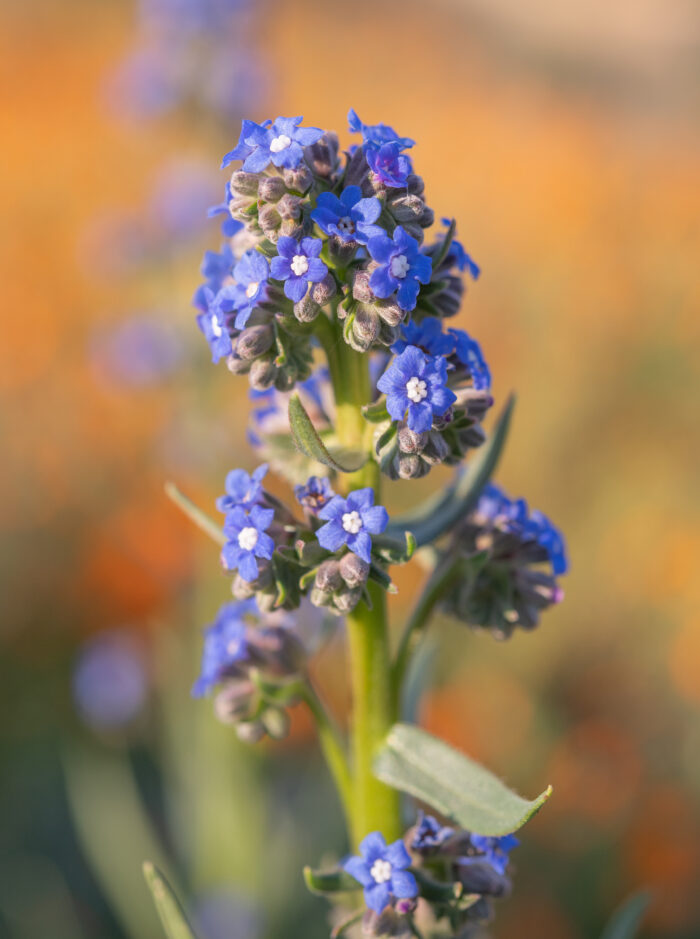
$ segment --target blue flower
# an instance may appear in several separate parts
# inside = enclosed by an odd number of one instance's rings
[[[391,347],[391,351],[397,354],[403,351],[407,345],[417,346],[430,355],[437,356],[446,356],[452,353],[455,347],[455,340],[453,336],[442,332],[442,321],[436,317],[426,317],[418,324],[410,321],[402,325],[402,338],[396,341]]]
[[[227,182],[225,188],[225,196],[222,202],[209,208],[207,212],[207,217],[213,218],[219,215],[225,215],[221,228],[222,234],[226,237],[231,237],[243,228],[243,223],[231,217],[229,209],[229,205],[232,199],[230,184]]]
[[[237,146],[223,157],[222,168],[226,167],[235,160],[243,160],[243,170],[247,172],[262,172],[271,162],[277,167],[292,169],[297,167],[303,158],[303,148],[315,143],[324,135],[320,128],[302,128],[298,126],[303,118],[299,116],[290,118],[278,117],[274,122],[266,121],[259,125],[249,120],[243,120],[241,134]]]
[[[478,390],[489,390],[491,386],[491,375],[489,367],[485,360],[479,343],[462,330],[454,329],[449,329],[448,333],[454,338],[454,349],[457,359],[468,369],[471,376],[474,388]]]
[[[83,719],[94,728],[101,730],[112,730],[128,723],[142,710],[146,700],[148,689],[148,679],[146,663],[143,650],[133,636],[123,630],[113,630],[95,635],[81,649],[73,676],[73,692],[76,705]]]
[[[238,506],[248,510],[259,501],[262,491],[262,481],[268,471],[268,463],[263,463],[249,475],[244,469],[234,469],[227,474],[225,486],[226,494],[217,499],[216,504],[218,510],[225,513]]]
[[[241,577],[248,582],[255,581],[259,572],[257,558],[271,559],[275,546],[273,539],[265,531],[273,523],[274,509],[268,509],[256,504],[248,511],[238,504],[227,514],[224,524],[224,533],[228,539],[222,550],[222,562],[227,570],[238,570]]]
[[[327,274],[327,267],[319,257],[322,247],[321,239],[305,238],[299,242],[288,236],[279,237],[277,245],[278,256],[271,260],[271,274],[273,278],[284,281],[284,290],[286,297],[297,303],[305,296],[309,283],[321,282]]]
[[[418,896],[418,886],[414,876],[408,869],[412,861],[401,839],[387,846],[384,838],[378,831],[365,836],[359,847],[361,856],[352,856],[343,863],[342,868],[363,886],[366,905],[379,915],[393,899],[410,899]]]
[[[565,541],[562,533],[540,510],[532,510],[530,517],[530,525],[526,530],[534,530],[537,542],[547,550],[554,575],[564,575],[568,570],[569,566],[566,551]]]
[[[408,177],[412,172],[412,164],[410,158],[402,153],[397,143],[385,143],[378,149],[368,149],[365,154],[368,165],[379,181],[385,186],[392,188],[400,188],[406,185]]]
[[[447,379],[446,360],[441,357],[428,356],[415,346],[408,345],[392,363],[377,382],[377,388],[387,394],[387,409],[393,420],[403,420],[406,415],[409,429],[418,433],[431,430],[434,415],[442,416],[456,400],[455,394],[446,387]]]
[[[412,850],[421,851],[440,848],[454,833],[454,829],[442,825],[433,817],[425,814],[421,811],[418,818],[418,822],[415,828],[411,844]]]
[[[373,271],[370,278],[370,287],[376,296],[383,299],[388,298],[396,291],[398,306],[405,311],[411,311],[415,308],[421,283],[426,284],[431,280],[432,260],[421,252],[417,241],[409,235],[401,226],[397,226],[392,239],[384,234],[370,239],[367,246],[371,257],[381,265]]]
[[[461,272],[467,270],[472,279],[477,280],[481,273],[481,269],[466,251],[461,243],[457,239],[453,238],[449,248],[446,260],[449,266],[455,265]],[[443,217],[441,220],[448,228],[451,224],[452,220]]]
[[[371,561],[372,534],[381,534],[388,523],[388,513],[383,506],[374,506],[374,493],[371,486],[351,492],[347,498],[336,495],[319,511],[318,517],[327,522],[315,533],[319,542],[327,551],[336,552],[345,544],[355,554],[367,563]]]
[[[232,343],[225,316],[218,309],[216,303],[216,296],[209,286],[203,285],[195,296],[194,303],[204,310],[196,318],[198,326],[209,344],[212,355],[212,360],[215,364],[222,358],[232,354]]]
[[[246,657],[249,650],[245,617],[258,613],[255,598],[239,602],[230,602],[221,607],[213,624],[207,628],[205,632],[200,674],[192,689],[192,696],[201,697],[220,681],[225,671]]]
[[[349,131],[354,132],[361,132],[365,149],[373,148],[378,149],[386,143],[395,143],[399,145],[400,150],[411,148],[415,143],[411,138],[401,137],[388,125],[381,123],[374,125],[366,125],[361,120],[353,108],[348,113]]]
[[[481,855],[473,860],[484,860],[500,875],[504,874],[509,862],[509,852],[521,842],[512,834],[499,837],[493,837],[470,834],[470,840],[472,845]]]
[[[330,482],[326,477],[311,476],[304,485],[297,485],[294,489],[295,496],[298,502],[312,514],[317,515],[320,509],[328,503],[335,494],[331,487]]]
[[[250,249],[243,255],[234,268],[233,273],[235,283],[229,284],[221,288],[216,297],[214,304],[214,311],[219,313],[236,311],[235,328],[240,330],[245,327],[251,314],[260,300],[265,297],[265,288],[269,275],[269,266],[265,257],[258,250]]]
[[[206,251],[199,271],[206,280],[207,286],[216,291],[220,288],[227,277],[231,274],[234,262],[233,252],[228,244],[224,243],[220,252],[208,250]]]
[[[316,222],[325,234],[338,236],[345,243],[354,241],[364,245],[372,237],[383,234],[383,229],[375,223],[381,212],[381,202],[376,198],[363,198],[360,186],[347,186],[339,198],[331,192],[320,193],[316,207],[309,215]]]

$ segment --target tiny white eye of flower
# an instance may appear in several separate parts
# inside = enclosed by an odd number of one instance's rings
[[[309,267],[309,262],[307,257],[299,254],[293,257],[290,265],[293,272],[296,276],[300,276],[306,273]]]
[[[238,544],[241,549],[251,551],[258,542],[259,534],[256,528],[248,525],[241,530],[238,536]]]
[[[211,318],[211,328],[213,335],[217,338],[221,337],[223,331],[218,317],[216,314],[213,314]]]
[[[342,520],[342,526],[345,531],[351,534],[357,534],[363,527],[362,519],[357,511],[343,513]]]
[[[259,282],[252,282],[248,284],[245,292],[247,297],[250,299],[255,295],[259,287]]]
[[[381,884],[390,880],[392,875],[392,866],[389,861],[381,859],[377,859],[372,866],[370,873],[376,884]]]
[[[238,639],[232,639],[228,644],[226,648],[229,655],[233,657],[237,656],[241,650],[241,641]]]
[[[292,142],[291,138],[285,134],[281,134],[273,139],[270,144],[270,151],[273,153],[277,153],[289,147]]]
[[[400,279],[405,277],[409,270],[410,265],[405,255],[401,254],[392,258],[390,266],[390,269],[393,276]]]
[[[419,403],[427,397],[427,385],[425,381],[414,375],[406,384],[406,393],[409,399],[415,403]]]
[[[340,218],[337,224],[337,228],[344,234],[353,234],[355,231],[355,223],[349,215],[344,217]]]

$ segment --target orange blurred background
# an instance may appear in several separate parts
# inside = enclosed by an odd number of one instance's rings
[[[412,155],[437,216],[455,215],[461,239],[484,272],[469,291],[459,323],[480,340],[494,373],[497,401],[516,388],[519,406],[499,481],[550,515],[567,535],[572,563],[564,601],[534,632],[503,644],[440,622],[435,684],[424,709],[425,723],[530,795],[553,783],[556,795],[523,834],[513,898],[500,906],[494,937],[585,939],[619,900],[639,886],[655,890],[644,936],[689,939],[700,935],[700,723],[700,621],[697,368],[699,345],[698,277],[700,46],[697,5],[677,0],[625,4],[447,0],[432,3],[356,0],[353,5],[266,0],[253,8],[250,36],[264,69],[250,118],[303,113],[308,124],[338,129],[344,143],[349,106],[369,122],[385,121],[418,141]],[[1,260],[4,301],[0,410],[5,442],[0,517],[4,676],[0,700],[5,810],[18,811],[7,863],[22,846],[22,827],[38,824],[24,752],[42,754],[53,722],[70,722],[69,668],[76,643],[100,629],[125,625],[150,638],[167,628],[203,569],[210,569],[207,610],[227,598],[227,584],[215,578],[216,556],[163,497],[163,481],[170,476],[209,506],[228,468],[255,464],[245,440],[246,381],[212,366],[189,305],[202,250],[219,244],[216,222],[187,239],[168,238],[144,212],[167,163],[204,169],[217,202],[225,174],[216,173],[221,154],[237,141],[239,127],[190,108],[145,123],[117,113],[105,104],[104,83],[134,40],[134,10],[129,3],[34,0],[0,7]],[[161,379],[126,383],[106,369],[100,339],[137,311],[156,311],[178,351],[177,366]],[[390,505],[397,509],[444,478],[432,475],[406,492],[407,482],[389,487]],[[413,573],[398,570],[397,620],[410,604]],[[98,919],[87,936],[114,935]],[[301,726],[291,745],[311,745]],[[53,856],[49,837],[36,851]]]

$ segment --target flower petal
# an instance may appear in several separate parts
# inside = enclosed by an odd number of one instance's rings
[[[316,535],[319,544],[327,550],[332,552],[336,551],[345,544],[348,536],[339,521],[333,520],[328,522],[317,530]]]

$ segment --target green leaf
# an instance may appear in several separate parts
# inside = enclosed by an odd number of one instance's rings
[[[359,469],[367,462],[367,455],[338,448],[327,449],[315,428],[297,393],[290,397],[288,412],[292,437],[297,448],[307,456],[340,472],[349,473]]]
[[[373,549],[385,560],[391,564],[402,564],[411,559],[416,548],[416,541],[411,531],[405,531],[397,538],[393,537],[389,538],[385,534],[373,536]]]
[[[425,731],[407,724],[396,724],[389,733],[383,747],[375,759],[374,768],[375,776],[384,783],[420,799],[467,830],[483,835],[498,836],[511,833],[519,829],[540,809],[551,793],[551,786],[533,801],[529,801],[515,794],[485,768]]]
[[[303,872],[305,883],[310,892],[321,895],[328,893],[357,891],[361,889],[361,885],[347,873],[339,869],[327,872],[315,871],[307,865]]]
[[[640,925],[652,899],[651,893],[647,891],[642,891],[630,897],[615,913],[603,931],[600,939],[634,939],[638,934]]]
[[[386,399],[383,395],[377,402],[363,407],[362,412],[365,419],[371,423],[381,423],[391,419],[386,407]]]
[[[456,220],[453,218],[438,251],[433,258],[432,263],[432,268],[434,272],[440,266],[447,256],[448,253],[456,232]]]
[[[496,468],[505,444],[515,401],[512,395],[505,406],[488,441],[482,446],[463,474],[446,491],[426,500],[413,514],[397,518],[386,527],[385,536],[396,537],[405,530],[411,531],[415,537],[417,548],[429,544],[444,534],[475,505],[483,488],[490,480]]]
[[[195,935],[188,923],[182,908],[166,879],[151,861],[145,861],[143,865],[143,873],[154,900],[155,906],[168,939],[196,939]]]
[[[178,487],[172,482],[166,482],[165,487],[166,494],[191,521],[213,540],[223,546],[226,542],[226,537],[221,526],[204,512],[180,491]]]

